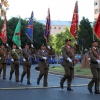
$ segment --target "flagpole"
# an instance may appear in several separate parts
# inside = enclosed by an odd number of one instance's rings
[[[94,31],[93,33],[93,41],[94,39]]]

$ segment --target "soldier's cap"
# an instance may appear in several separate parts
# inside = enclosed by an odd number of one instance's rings
[[[29,45],[29,43],[25,43],[25,47],[27,45]]]
[[[44,44],[40,45],[43,46],[47,46]]]
[[[13,43],[12,46],[17,44]]]
[[[65,42],[71,41],[71,39],[66,39]]]
[[[5,46],[4,42],[3,44],[2,42],[1,46]]]
[[[97,42],[99,42],[97,40],[93,40],[92,43]]]

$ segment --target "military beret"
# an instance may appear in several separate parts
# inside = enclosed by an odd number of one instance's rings
[[[65,42],[71,41],[71,39],[66,39]]]

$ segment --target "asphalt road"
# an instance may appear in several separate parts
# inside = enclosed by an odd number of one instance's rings
[[[76,76],[73,80],[72,85],[72,89],[75,91],[67,91],[66,84],[67,86],[67,82],[64,83],[64,89],[61,89],[59,86],[60,80],[62,76],[63,75],[59,75],[49,74],[48,77],[48,86],[50,86],[45,88],[41,85],[43,85],[43,78],[41,81],[39,87],[36,83],[39,72],[35,71],[34,67],[38,65],[32,65],[31,70],[31,83],[32,83],[31,85],[27,85],[27,80],[25,75],[23,82],[24,83],[16,83],[15,81],[15,77],[14,73],[11,81],[9,81],[10,66],[7,66],[7,75],[6,80],[2,80],[2,76],[1,75],[0,84],[0,100],[67,100],[65,99],[70,100],[98,100],[100,99],[100,95],[98,94],[90,94],[87,89],[87,85],[90,80],[91,79],[80,78],[76,78]],[[22,70],[22,66],[20,66],[20,75],[21,77]],[[53,64],[52,66],[54,66]],[[94,88],[93,89],[94,91]]]

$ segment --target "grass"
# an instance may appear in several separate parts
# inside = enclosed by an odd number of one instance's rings
[[[79,65],[74,66],[74,74],[87,75],[91,75],[91,71],[90,68],[82,68],[78,67],[81,65],[77,64]],[[56,67],[51,67],[50,66],[49,71],[56,72],[64,74],[65,72],[64,73],[64,68],[61,66],[54,66]]]

